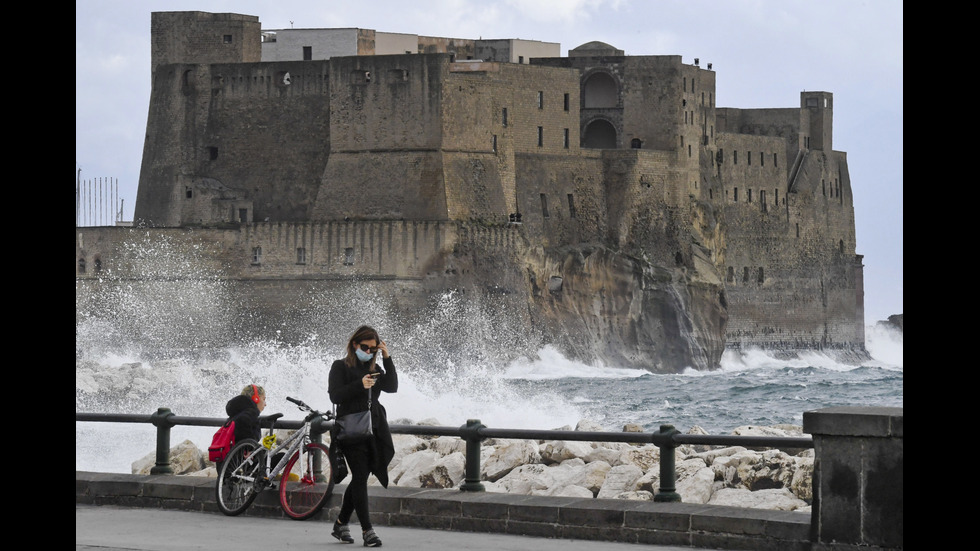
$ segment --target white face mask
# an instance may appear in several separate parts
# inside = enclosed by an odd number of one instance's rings
[[[360,361],[365,362],[369,361],[375,354],[365,352],[358,347],[355,351],[356,355]]]

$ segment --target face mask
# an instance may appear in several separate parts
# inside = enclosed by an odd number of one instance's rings
[[[375,354],[365,352],[358,348],[355,351],[357,357],[360,361],[365,362],[369,361]]]

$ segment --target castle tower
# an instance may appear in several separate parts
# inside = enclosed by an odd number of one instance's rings
[[[809,130],[809,142],[806,149],[828,151],[833,151],[833,94],[829,92],[801,92],[801,109],[804,117],[808,117],[809,125],[801,125]]]
[[[261,25],[258,17],[229,13],[183,12],[152,12],[151,17],[151,71],[155,72],[158,66],[173,63],[197,63],[201,64],[255,62],[261,61]]]

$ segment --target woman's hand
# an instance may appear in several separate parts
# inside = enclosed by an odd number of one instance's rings
[[[369,389],[373,387],[376,383],[376,379],[381,373],[370,373],[366,375],[362,378],[362,384],[365,389]]]
[[[386,343],[382,340],[378,346],[380,352],[381,350],[382,354],[382,357],[385,358],[391,357],[387,349]]]

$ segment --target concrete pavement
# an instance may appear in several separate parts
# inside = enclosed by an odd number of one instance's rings
[[[76,551],[178,551],[193,550],[224,551],[261,550],[320,551],[327,550],[340,551],[363,548],[358,526],[350,525],[356,541],[353,545],[344,545],[330,536],[330,523],[313,520],[307,521],[254,517],[229,517],[216,513],[76,504]],[[384,526],[374,526],[384,543],[382,549],[496,551],[636,551],[639,544],[564,539]],[[662,551],[690,551],[690,547],[658,545],[642,545],[642,547]]]

